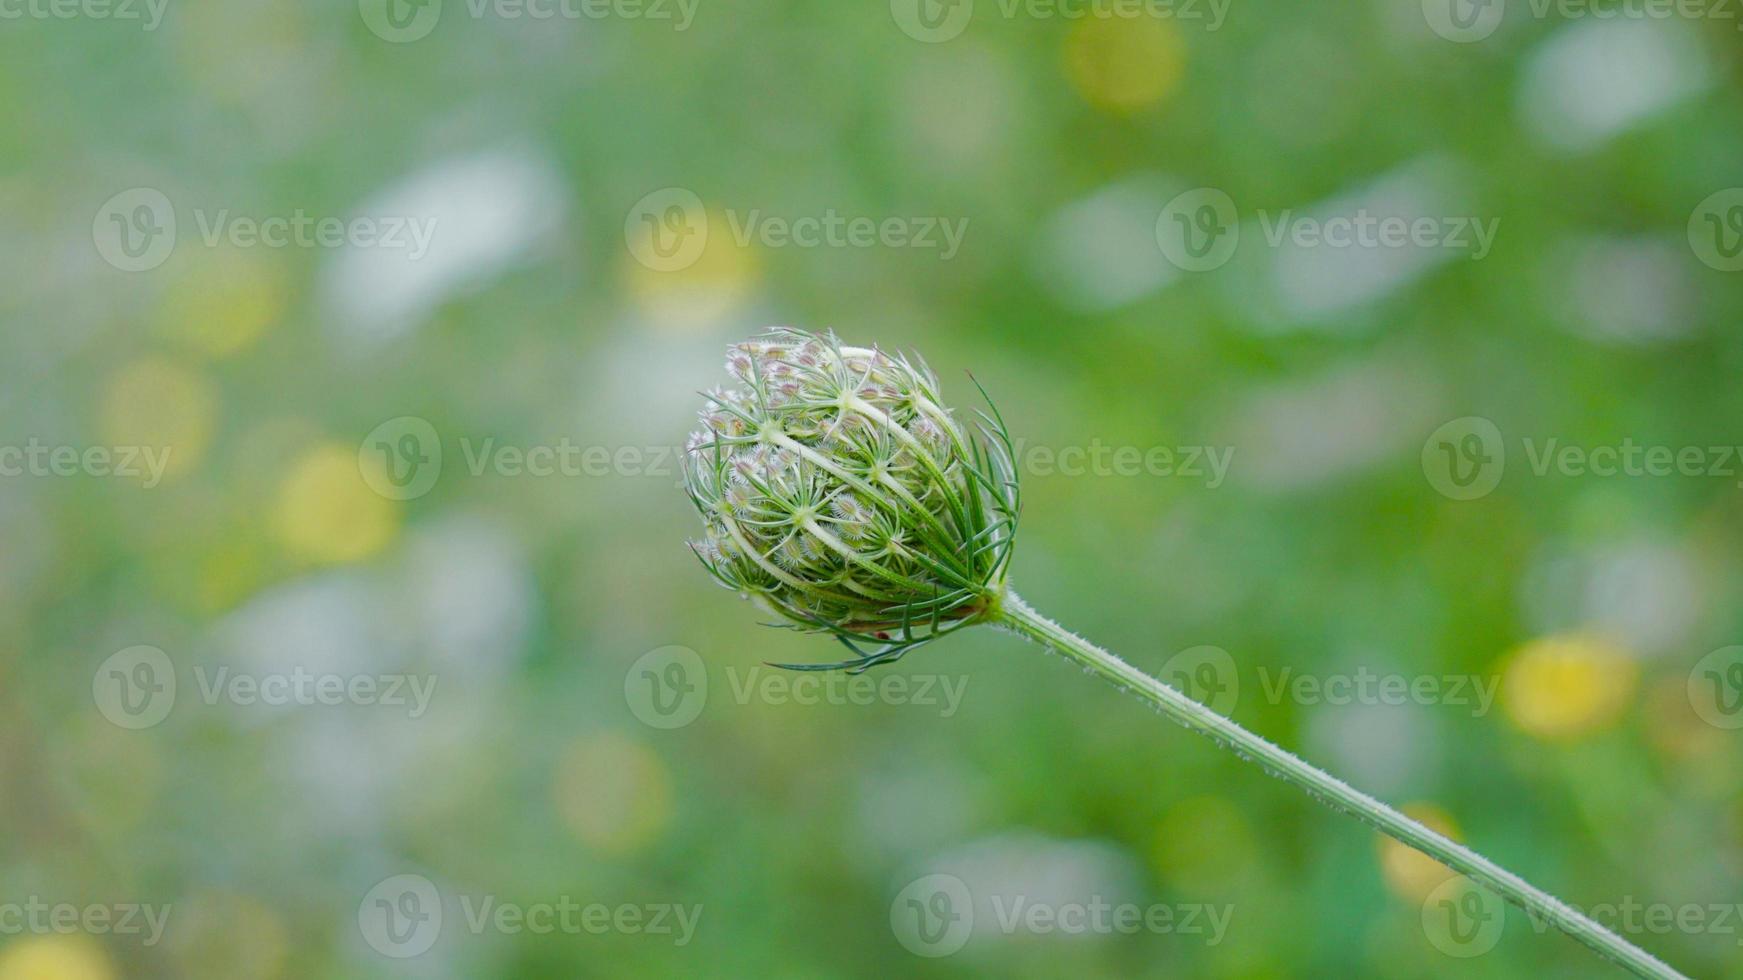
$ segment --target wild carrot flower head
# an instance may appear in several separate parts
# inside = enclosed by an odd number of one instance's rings
[[[690,546],[720,583],[758,599],[797,627],[835,633],[856,655],[851,661],[808,667],[860,669],[895,659],[918,644],[970,623],[997,606],[1012,548],[1020,501],[1010,442],[996,411],[980,412],[972,430],[966,430],[941,403],[937,378],[916,358],[842,344],[833,336],[780,327],[729,348],[725,366],[737,384],[705,391],[700,428],[686,442],[686,488],[704,520],[705,535]]]

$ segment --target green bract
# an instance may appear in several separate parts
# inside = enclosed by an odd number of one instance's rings
[[[998,608],[1016,529],[1019,497],[1010,441],[997,412],[979,412],[975,428],[967,433],[940,401],[937,379],[921,361],[875,349],[844,346],[833,336],[780,327],[729,349],[726,366],[740,385],[706,392],[701,431],[692,434],[685,453],[687,490],[704,519],[707,533],[691,547],[719,581],[761,601],[798,627],[835,633],[856,655],[851,661],[802,667],[860,669],[893,660],[919,644],[985,617]]]

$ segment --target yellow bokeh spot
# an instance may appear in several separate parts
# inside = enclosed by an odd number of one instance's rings
[[[645,743],[618,733],[602,733],[577,740],[563,753],[555,773],[553,787],[554,803],[564,823],[584,844],[608,854],[627,854],[640,850],[659,837],[670,820],[673,808],[671,779],[667,767],[655,751]]]
[[[740,243],[733,217],[713,208],[706,208],[705,241],[695,258],[679,258],[680,267],[653,267],[633,257],[626,263],[627,289],[636,304],[654,325],[676,331],[700,330],[730,315],[744,303],[761,280],[761,266],[753,239]],[[636,234],[654,235],[654,229],[648,228]]]
[[[115,975],[107,955],[92,941],[76,936],[46,935],[18,939],[0,949],[0,980],[112,980]]]
[[[219,397],[213,384],[202,373],[163,357],[147,357],[124,367],[111,378],[101,399],[99,424],[103,440],[109,447],[140,447],[139,468],[148,483],[152,478],[153,460],[161,460],[163,479],[190,471],[204,455],[213,434]]]
[[[214,358],[230,356],[254,344],[262,334],[283,316],[289,291],[281,264],[273,255],[262,250],[223,248],[196,251],[191,259],[193,266],[173,281],[157,314],[158,328],[165,337],[197,353]]]
[[[280,544],[293,555],[304,560],[328,563],[356,561],[378,553],[395,536],[399,522],[398,504],[374,492],[361,475],[357,450],[329,442],[310,449],[297,459],[280,489],[274,516],[274,530]]]
[[[1112,112],[1131,112],[1150,107],[1164,100],[1176,87],[1184,70],[1185,46],[1173,22],[1149,16],[1128,17],[1089,17],[1078,22],[1067,36],[1064,49],[1066,74],[1074,89],[1090,104]]]
[[[1378,837],[1382,875],[1392,893],[1418,906],[1439,886],[1456,873],[1444,865],[1415,849],[1384,835]],[[1456,841],[1463,839],[1452,817],[1442,809],[1431,804],[1413,803],[1401,807],[1405,815]]]
[[[1572,634],[1544,637],[1528,643],[1513,654],[1503,673],[1502,703],[1512,723],[1531,736],[1551,740],[1572,740],[1595,732],[1615,723],[1630,702],[1638,679],[1638,667],[1620,648],[1594,636]]]

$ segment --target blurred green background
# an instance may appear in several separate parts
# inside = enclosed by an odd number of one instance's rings
[[[672,461],[728,343],[780,322],[923,353],[966,413],[976,375],[1025,446],[1025,511],[1012,582],[1033,604],[1330,769],[1433,822],[1582,908],[1698,977],[1742,977],[1743,838],[1743,615],[1738,614],[1743,462],[1708,450],[1740,443],[1743,190],[1738,10],[1398,1],[1149,5],[716,3],[549,7],[447,0],[306,4],[12,0],[0,7],[0,893],[0,979],[697,976],[1596,977],[1610,968],[1516,912],[1476,939],[1447,924],[1443,873],[1009,635],[971,630],[856,681],[796,689],[761,663],[837,659],[832,643],[755,625],[766,617],[711,584],[682,544],[697,526]],[[1057,451],[1098,446],[1221,454],[1227,473],[1059,471]],[[1178,914],[1170,928],[1068,930],[1002,922],[1015,900],[1057,911],[1099,903]],[[1698,446],[1689,469],[1599,475],[1545,451]],[[915,885],[942,874],[968,890],[946,939],[904,926]],[[600,905],[614,922],[536,932],[477,917],[484,902],[521,911]],[[1425,223],[1426,239],[1337,246],[1312,236],[1361,215]],[[165,914],[158,935],[96,921],[130,907]],[[808,237],[834,217],[875,221],[877,233]],[[1397,699],[1353,683],[1392,676],[1427,693]],[[1184,926],[1190,908],[1229,913],[1219,935]],[[677,907],[698,912],[688,934],[652,927]],[[1180,235],[1202,232],[1234,246],[1199,256]],[[1460,239],[1468,218],[1496,231],[1486,249]]]

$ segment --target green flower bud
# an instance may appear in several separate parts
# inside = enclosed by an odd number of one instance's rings
[[[706,392],[700,430],[690,436],[685,455],[686,488],[705,522],[705,536],[690,546],[719,582],[761,602],[797,628],[835,633],[856,655],[838,664],[800,665],[805,669],[864,668],[896,659],[917,645],[997,613],[1018,521],[1019,493],[1010,440],[996,411],[980,412],[971,432],[959,425],[939,399],[937,378],[920,361],[873,348],[845,347],[833,336],[780,327],[729,349],[725,366],[739,384]]]

